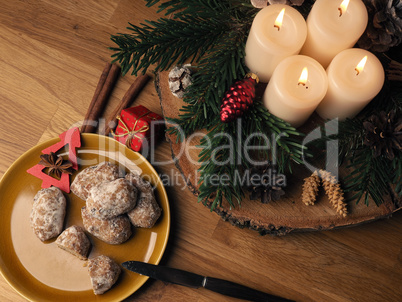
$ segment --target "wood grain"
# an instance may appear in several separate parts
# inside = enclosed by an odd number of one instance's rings
[[[320,232],[292,233],[282,237],[260,236],[255,231],[233,227],[207,208],[197,203],[171,159],[170,144],[162,141],[155,149],[154,160],[170,163],[155,165],[156,171],[175,180],[166,185],[172,213],[172,227],[168,247],[162,260],[162,264],[240,283],[272,294],[299,301],[399,301],[402,295],[402,213],[395,213],[392,218],[381,220],[351,228]],[[145,19],[157,20],[156,7],[146,9],[144,0],[62,0],[58,1],[44,0],[7,1],[0,0],[0,101],[2,116],[0,120],[0,176],[23,153],[31,147],[57,135],[74,125],[79,126],[86,112],[105,62],[110,61],[111,48],[110,34],[127,31],[128,21],[138,25]],[[125,301],[239,301],[202,289],[192,289],[151,280]],[[137,98],[133,105],[144,105],[154,112],[162,114],[157,92],[150,81]],[[128,75],[120,78],[112,94],[103,117],[108,117],[136,78]],[[9,286],[4,279],[0,277],[0,301],[26,301]]]

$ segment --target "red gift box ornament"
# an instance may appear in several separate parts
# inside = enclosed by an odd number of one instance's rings
[[[117,116],[117,120],[120,122],[120,126],[125,132],[122,134],[117,134],[113,133],[114,137],[123,137],[127,136],[125,146],[131,149],[131,144],[133,139],[136,138],[141,140],[145,137],[138,134],[143,133],[149,130],[149,126],[144,124],[141,128],[137,129],[136,128],[138,123],[138,122],[142,116],[147,115],[145,114],[141,116],[135,121],[135,123],[133,129],[137,130],[130,130],[126,124],[121,118],[120,116]],[[134,150],[137,151],[139,150]]]
[[[116,128],[115,132],[111,132],[114,138],[120,142],[124,144],[130,149],[134,151],[145,151],[142,150],[144,142],[151,136],[150,131],[150,124],[154,121],[163,120],[163,118],[155,113],[154,113],[143,106],[134,107],[122,110],[121,115],[116,117],[118,124]]]

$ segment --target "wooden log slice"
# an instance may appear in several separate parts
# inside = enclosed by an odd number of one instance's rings
[[[329,202],[321,187],[315,206],[306,206],[301,200],[303,180],[312,173],[302,165],[295,165],[292,175],[286,175],[287,181],[286,194],[279,200],[264,204],[257,200],[252,201],[246,196],[241,203],[241,207],[231,208],[225,199],[220,206],[213,210],[225,220],[239,227],[247,227],[258,231],[262,234],[268,234],[282,235],[294,231],[325,230],[356,225],[391,216],[396,211],[402,208],[401,198],[397,198],[393,193],[386,195],[384,203],[377,207],[372,199],[367,207],[363,202],[347,204],[349,213],[345,218],[336,213]],[[199,169],[198,156],[200,150],[196,148],[206,131],[199,131],[180,143],[176,143],[176,136],[167,134],[166,137],[170,144],[173,158],[188,187],[196,197],[199,193],[197,184],[199,178],[198,167]],[[184,102],[172,94],[168,85],[168,71],[156,74],[155,84],[160,100],[162,111],[165,117],[173,118],[177,117]],[[305,127],[313,129],[319,122],[317,117],[313,117],[307,122]],[[340,170],[340,178],[350,172],[345,170]],[[171,126],[167,121],[167,127]],[[198,200],[194,196],[194,201]]]

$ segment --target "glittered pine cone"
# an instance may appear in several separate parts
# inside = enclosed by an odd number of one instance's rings
[[[363,0],[367,9],[369,17],[369,21],[366,29],[364,33],[361,37],[358,42],[359,47],[376,52],[384,52],[388,50],[392,47],[397,46],[401,43],[402,39],[402,0]]]
[[[268,0],[251,0],[251,4],[256,8],[263,8],[267,6],[268,4]]]
[[[282,4],[294,6],[301,6],[303,4],[304,0],[268,0],[268,3],[271,4]]]
[[[381,112],[377,115],[372,115],[368,120],[363,123],[366,133],[364,144],[370,147],[374,150],[374,158],[382,155],[386,156],[390,160],[394,160],[395,154],[402,151],[402,116],[393,110],[388,113]]]
[[[182,66],[177,66],[172,69],[169,73],[169,87],[173,95],[179,98],[183,98],[187,88],[192,84],[192,71],[189,66],[190,65],[184,65]]]
[[[225,93],[222,102],[220,114],[220,118],[222,122],[226,123],[230,122],[243,115],[249,108],[253,103],[255,96],[255,85],[259,82],[258,77],[254,74],[249,73],[244,79],[236,81]]]

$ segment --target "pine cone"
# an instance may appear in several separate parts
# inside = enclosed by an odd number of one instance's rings
[[[182,66],[177,66],[172,69],[169,73],[169,87],[173,95],[179,98],[183,98],[186,90],[188,86],[192,84],[191,69],[186,65]]]
[[[320,182],[321,182],[319,177],[317,171],[314,171],[314,172],[311,176],[304,179],[304,181],[302,193],[302,201],[307,205],[314,205],[315,202],[318,194]]]
[[[268,0],[251,0],[251,4],[256,8],[263,8],[267,6],[268,4]]]
[[[395,156],[395,151],[398,152],[402,151],[402,116],[393,110],[387,114],[383,111],[376,115],[371,116],[367,121],[363,122],[363,125],[366,131],[366,135],[364,144],[370,147],[374,150],[374,158],[384,154],[389,160],[393,160]]]
[[[282,4],[294,6],[301,6],[303,4],[304,0],[268,0],[269,4]]]
[[[347,211],[347,207],[345,202],[344,201],[343,191],[340,186],[338,182],[334,187],[334,191],[332,196],[330,199],[331,202],[337,213],[344,217],[346,217],[348,212]]]
[[[275,171],[269,162],[264,165],[256,166],[252,167],[249,172],[250,182],[248,188],[250,192],[250,200],[254,200],[261,199],[262,203],[266,204],[273,200],[279,200],[281,196],[286,193],[282,190],[282,184],[280,183],[284,180],[281,178],[276,178]]]
[[[340,186],[336,179],[337,178],[330,173],[330,172],[322,170],[320,170],[320,175],[322,179],[324,188],[330,202],[338,214],[342,215],[344,218],[347,214],[347,211],[346,204],[344,201],[343,191]]]
[[[358,43],[359,47],[376,52],[384,52],[395,46],[399,45],[402,40],[402,0],[363,0],[367,8],[369,20],[366,30],[359,40]]]
[[[394,60],[391,60],[388,65],[387,72],[387,76],[388,80],[393,81],[398,81],[402,82],[402,63],[398,62]]]
[[[337,183],[336,178],[337,177],[333,176],[330,172],[323,170],[319,170],[320,176],[323,182],[323,186],[326,194],[327,194],[328,197],[332,196],[334,192],[334,185]]]
[[[248,110],[253,103],[255,96],[255,85],[259,82],[258,77],[254,74],[249,73],[244,79],[236,81],[225,93],[222,102],[220,114],[221,121],[225,123],[230,122],[243,115],[244,112]]]

